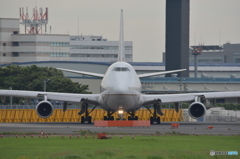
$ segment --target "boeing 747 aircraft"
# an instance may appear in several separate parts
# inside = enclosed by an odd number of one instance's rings
[[[136,120],[139,118],[135,115],[135,111],[143,107],[149,108],[149,106],[153,106],[154,110],[150,119],[151,125],[154,121],[160,124],[160,119],[159,115],[162,116],[161,105],[164,103],[175,103],[175,109],[178,113],[180,102],[193,102],[189,107],[188,114],[195,119],[201,118],[205,115],[206,111],[205,105],[199,101],[203,98],[206,99],[217,98],[240,97],[240,92],[225,92],[203,93],[170,94],[162,95],[163,94],[154,95],[141,94],[141,85],[140,78],[155,76],[176,72],[184,71],[185,69],[170,71],[141,74],[136,74],[135,70],[129,63],[125,62],[125,58],[123,24],[123,12],[121,9],[120,24],[120,33],[118,57],[118,61],[112,64],[107,70],[105,74],[91,73],[89,72],[77,71],[59,68],[57,69],[64,71],[80,74],[102,78],[101,87],[102,92],[99,94],[79,94],[65,93],[43,92],[30,91],[10,90],[0,90],[0,96],[9,96],[33,98],[43,97],[44,100],[40,102],[36,105],[36,113],[43,118],[47,118],[51,116],[54,110],[53,106],[48,100],[57,101],[63,101],[63,111],[67,111],[67,103],[70,102],[80,103],[80,110],[79,115],[86,114],[81,119],[82,124],[86,119],[90,124],[92,120],[88,108],[89,105],[94,106],[93,109],[98,106],[107,111],[107,116],[104,117],[104,120],[114,120],[112,114],[119,110],[127,112],[130,115],[127,120]]]

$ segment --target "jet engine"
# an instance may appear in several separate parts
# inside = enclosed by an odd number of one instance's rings
[[[36,111],[38,115],[39,116],[43,118],[47,118],[51,116],[53,112],[54,109],[52,104],[48,101],[42,101],[38,103],[36,107]]]
[[[195,119],[198,119],[204,117],[204,116],[206,112],[206,108],[203,103],[197,102],[193,102],[189,107],[188,112],[191,117]]]

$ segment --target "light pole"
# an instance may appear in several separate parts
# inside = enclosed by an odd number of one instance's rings
[[[192,55],[194,55],[194,77],[197,78],[197,56],[200,55],[201,55],[202,51],[202,47],[200,46],[192,46]]]
[[[44,85],[44,92],[46,92],[46,83],[51,80],[49,79],[43,79]]]
[[[179,80],[178,78],[178,80],[180,83],[180,94],[182,94],[182,81],[186,80],[184,78],[183,79],[181,75]]]
[[[10,96],[10,104],[12,110],[12,98],[14,97]],[[9,90],[12,90],[12,87],[9,87]]]

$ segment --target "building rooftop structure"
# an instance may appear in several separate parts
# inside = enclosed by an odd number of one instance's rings
[[[223,44],[223,46],[217,45],[207,45],[191,46],[189,50],[189,60],[190,64],[193,64],[194,62],[194,56],[192,53],[192,51],[197,49],[201,50],[201,52],[198,56],[197,59],[198,65],[202,63],[240,63],[240,43],[233,44],[229,43],[225,43],[227,44]],[[165,53],[163,53],[163,62],[165,62]]]

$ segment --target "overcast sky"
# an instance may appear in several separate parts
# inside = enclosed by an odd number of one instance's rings
[[[125,41],[133,41],[133,59],[137,62],[162,62],[162,54],[165,50],[165,0],[64,0],[66,1],[52,0],[0,0],[0,18],[19,18],[19,7],[28,7],[28,13],[32,16],[32,10],[36,5],[43,8],[48,7],[49,11],[49,19],[48,32],[51,25],[52,29],[52,33],[76,35],[78,34],[78,16],[79,18],[79,32],[83,35],[101,35],[111,41],[117,41],[119,34],[120,9],[124,10]],[[197,45],[201,43],[208,45],[221,45],[227,42],[234,43],[240,43],[240,0],[190,0],[190,45]]]

